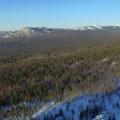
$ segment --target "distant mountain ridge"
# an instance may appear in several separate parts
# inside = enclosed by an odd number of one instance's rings
[[[79,32],[86,31],[98,31],[98,30],[110,32],[120,32],[120,28],[119,24],[118,26],[101,26],[96,25],[92,26],[85,26],[74,28],[65,29],[61,28],[63,29],[59,28],[55,28],[39,27],[25,27],[18,31],[0,31],[0,38],[4,38],[17,37],[27,37],[43,35],[49,34],[54,32],[58,33],[56,32],[60,32],[75,31],[81,31]]]

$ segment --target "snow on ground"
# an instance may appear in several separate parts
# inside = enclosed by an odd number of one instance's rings
[[[45,112],[45,111],[50,109],[51,107],[52,109],[52,105],[53,107],[55,103],[53,102],[49,102],[51,103],[47,103],[44,107],[43,105],[43,108],[38,111],[37,113],[33,114],[32,118],[36,118],[38,116],[43,112]]]
[[[110,59],[109,58],[105,58],[100,61],[102,62],[106,62]]]
[[[39,112],[33,115],[33,119],[38,120],[120,120],[120,89],[117,89],[117,90],[111,93],[107,94],[102,94],[88,95],[77,97],[69,101],[65,101],[61,103],[56,104],[52,104],[48,105],[47,106],[42,108]]]

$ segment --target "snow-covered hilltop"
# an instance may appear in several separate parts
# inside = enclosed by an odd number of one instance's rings
[[[98,25],[94,25],[90,26],[82,26],[75,29],[78,30],[83,31],[90,30],[99,30],[103,29],[103,27]]]
[[[118,89],[112,93],[104,94],[86,95],[78,97],[75,98],[69,101],[67,101],[60,103],[54,104],[56,103],[50,103],[50,104],[43,107],[39,112],[34,114],[33,117],[34,120],[120,120],[120,89]]]
[[[14,31],[1,31],[0,34],[0,38],[4,38],[19,37],[26,37],[46,35],[52,33],[64,32],[68,32],[72,31],[73,32],[77,31],[81,32],[86,31],[84,32],[88,31],[86,32],[93,31],[98,31],[98,30],[106,32],[120,32],[120,27],[119,25],[113,26],[103,26],[95,25],[91,25],[89,26],[84,26],[73,28],[64,29],[62,28],[63,29],[59,28],[55,28],[39,27],[27,27],[20,29],[22,30]]]

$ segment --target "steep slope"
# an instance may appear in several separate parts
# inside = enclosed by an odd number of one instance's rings
[[[75,98],[69,101],[65,101],[61,103],[54,104],[50,104],[45,106],[37,113],[33,115],[33,119],[36,120],[119,120],[120,118],[120,89],[118,89],[112,93],[104,94],[86,95],[78,97]]]

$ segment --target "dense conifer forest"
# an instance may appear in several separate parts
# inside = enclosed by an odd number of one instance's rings
[[[66,40],[59,41],[55,40],[55,41],[50,38],[49,41],[45,39],[48,42],[45,46],[46,41],[36,40],[30,40],[24,41],[16,40],[1,40],[0,53],[0,106],[9,105],[16,105],[22,102],[26,102],[34,100],[45,101],[53,100],[56,101],[66,100],[78,95],[98,93],[96,92],[108,93],[116,89],[117,81],[116,83],[115,79],[119,79],[120,75],[120,42],[117,38],[115,40],[107,38],[102,40],[101,41],[99,37],[98,40],[93,39],[87,40],[83,40],[75,39],[76,41],[70,39],[70,42],[67,37]],[[6,114],[12,114],[16,111],[14,109]],[[22,111],[22,108],[18,108]],[[3,114],[1,110],[1,115]]]

